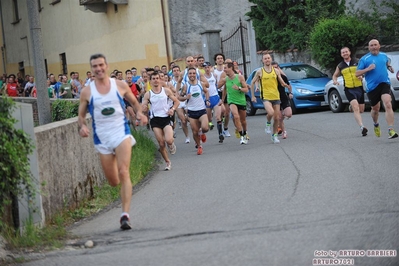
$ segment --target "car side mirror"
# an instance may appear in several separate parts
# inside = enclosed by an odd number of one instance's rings
[[[399,69],[396,75],[397,80],[399,81]]]

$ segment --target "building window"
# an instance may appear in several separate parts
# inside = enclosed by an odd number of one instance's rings
[[[12,24],[14,24],[19,23],[20,19],[18,9],[18,0],[12,0],[13,10],[13,17],[14,15],[13,19],[14,19]]]
[[[26,76],[25,75],[24,61],[23,63],[23,61],[18,63],[19,67],[18,70],[19,68],[19,72],[20,72],[22,77]]]
[[[67,66],[66,55],[67,54],[63,53],[61,54],[60,55],[61,69],[63,74],[67,74],[68,73]]]

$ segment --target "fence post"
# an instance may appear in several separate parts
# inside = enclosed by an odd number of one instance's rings
[[[41,190],[38,165],[38,160],[37,155],[36,148],[34,148],[33,153],[29,155],[30,168],[33,178],[33,182],[35,185],[36,194],[35,192],[35,198],[29,198],[29,195],[25,195],[22,197],[18,197],[18,206],[19,226],[23,226],[26,221],[31,218],[33,223],[40,225],[40,226],[44,224],[44,214],[42,209]],[[33,118],[32,115],[32,108],[31,104],[17,102],[16,105],[17,107],[12,114],[12,115],[17,121],[14,128],[23,130],[28,135],[29,135],[35,146],[36,138],[35,138]]]
[[[260,62],[257,57],[257,52],[256,41],[255,32],[252,24],[252,20],[249,18],[248,17],[247,23],[247,27],[248,39],[250,55],[250,65],[251,71],[259,67],[260,66]]]
[[[245,47],[244,43],[243,28],[242,21],[240,17],[239,21],[239,25],[240,33],[241,44],[242,54],[243,62],[244,78],[247,79],[247,72],[246,61]]]

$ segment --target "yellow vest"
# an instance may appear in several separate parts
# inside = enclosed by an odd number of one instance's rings
[[[272,101],[276,100],[280,100],[280,95],[278,90],[278,86],[277,75],[273,67],[272,66],[272,70],[270,73],[265,71],[264,67],[262,67],[262,73],[260,83],[260,93],[261,99],[266,100]]]
[[[151,90],[152,88],[149,81],[147,81],[146,88],[146,92]]]

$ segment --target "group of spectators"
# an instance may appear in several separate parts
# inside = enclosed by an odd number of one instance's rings
[[[92,75],[91,71],[87,71],[85,80],[80,79],[78,72],[71,72],[69,77],[65,74],[59,74],[56,80],[55,74],[49,73],[47,76],[47,91],[49,98],[66,99],[80,98],[80,93],[83,87],[89,85],[90,81],[94,79],[94,75]],[[155,71],[164,73],[165,77],[168,77],[170,82],[172,75],[172,70],[175,65],[175,62],[171,62],[168,70],[166,65],[150,67],[146,67],[141,69],[139,74],[136,67],[122,71],[115,69],[111,74],[111,78],[114,78],[126,81],[134,94],[140,101],[145,91],[145,85],[148,80],[147,72],[153,72]],[[13,74],[3,74],[0,80],[0,95],[7,95],[11,97],[37,97],[37,91],[34,76],[28,75],[23,76],[19,71],[17,75]],[[202,56],[194,57],[196,65],[203,74],[205,71],[202,65],[204,60]],[[234,62],[236,67],[238,68],[237,62]]]
[[[79,98],[81,90],[88,81],[90,79],[91,73],[89,70],[87,73],[88,78],[83,82],[79,77],[79,72],[71,72],[68,80],[67,74],[59,74],[57,80],[54,75],[55,74],[49,73],[47,76],[47,90],[49,98],[65,98],[63,99]],[[35,81],[34,76],[28,75],[26,74],[24,78],[20,72],[16,74],[18,75],[13,74],[7,75],[8,74],[3,74],[0,80],[0,95],[7,95],[11,97],[37,97],[37,90]]]
[[[17,76],[15,74],[11,74],[7,76],[7,74],[3,74],[0,81],[0,95],[7,95],[11,97],[36,97],[37,94],[36,87],[33,76],[27,75],[23,78],[21,73],[18,73]]]

